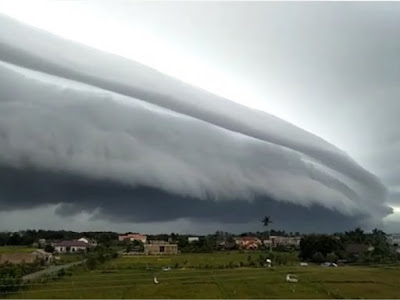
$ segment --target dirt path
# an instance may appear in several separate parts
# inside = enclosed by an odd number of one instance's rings
[[[81,264],[86,260],[81,260],[83,261],[74,262],[62,265],[57,266],[53,266],[40,271],[23,276],[22,279],[25,281],[35,279],[44,275],[49,274],[56,272],[57,272],[62,269],[67,269],[75,265]]]

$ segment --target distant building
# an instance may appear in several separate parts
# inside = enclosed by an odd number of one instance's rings
[[[231,250],[235,249],[236,245],[236,242],[232,239],[233,240],[224,239],[220,239],[216,241],[216,246],[218,250]]]
[[[34,255],[39,259],[44,261],[46,263],[51,263],[53,261],[53,257],[52,253],[47,252],[41,249],[37,249],[32,252],[33,256]]]
[[[144,253],[147,255],[166,255],[177,254],[178,252],[178,245],[176,244],[172,244],[165,241],[150,241],[149,243],[144,245]]]
[[[198,242],[199,241],[199,237],[188,237],[188,242],[190,243],[194,242]]]
[[[261,245],[261,241],[259,238],[250,236],[244,236],[246,237],[241,237],[236,239],[236,244],[241,248],[247,250],[256,250]]]
[[[97,242],[95,240],[88,238],[83,237],[77,240],[80,241],[81,241],[91,245],[93,247],[97,246]]]
[[[119,241],[127,241],[125,240],[132,241],[139,241],[143,243],[146,243],[147,239],[147,237],[146,235],[142,235],[138,233],[132,233],[124,235],[119,235],[118,237]]]
[[[400,233],[394,233],[396,234],[391,234],[387,236],[388,243],[391,245],[395,245],[400,246]]]
[[[278,246],[298,246],[300,245],[301,237],[297,236],[298,237],[292,237],[274,236],[270,236],[268,240],[263,240],[264,244],[269,246],[272,245],[273,247]]]
[[[69,240],[71,241],[63,241],[56,243],[52,244],[56,252],[61,253],[68,253],[85,252],[89,250],[92,246],[89,244],[83,241],[73,240]]]

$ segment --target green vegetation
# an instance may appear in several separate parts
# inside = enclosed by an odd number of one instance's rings
[[[1,254],[16,253],[29,253],[35,250],[36,248],[24,246],[0,246],[0,256]]]
[[[396,246],[389,244],[385,233],[376,229],[368,234],[358,228],[351,231],[330,235],[312,234],[303,236],[300,245],[273,244],[272,251],[261,244],[258,251],[248,251],[238,250],[234,235],[226,232],[219,232],[199,237],[199,241],[189,243],[188,235],[166,234],[148,236],[148,240],[169,240],[178,244],[181,254],[173,256],[145,256],[139,254],[144,250],[141,242],[118,241],[116,233],[103,232],[82,234],[64,231],[29,231],[0,234],[0,245],[17,245],[0,247],[0,253],[30,252],[35,249],[27,246],[32,241],[39,246],[39,238],[50,238],[45,243],[41,242],[41,247],[51,250],[49,242],[53,238],[87,236],[95,236],[100,245],[86,253],[60,254],[61,259],[55,261],[57,265],[86,259],[83,263],[67,269],[63,266],[56,268],[57,272],[26,282],[22,282],[22,276],[35,271],[41,265],[2,265],[0,269],[0,298],[255,298],[400,298],[398,290],[400,283],[400,255],[396,253]],[[262,240],[269,235],[298,237],[299,233],[286,233],[269,229],[270,217],[265,217],[263,223],[269,232],[244,233],[239,236],[255,236]],[[285,278],[288,273],[298,275],[299,283],[286,283]],[[318,264],[325,262],[337,262],[341,267],[323,267]],[[133,255],[119,257],[116,251],[123,252],[127,251]],[[310,262],[309,266],[299,266],[300,260]],[[266,259],[272,259],[272,267],[266,266]],[[158,278],[159,284],[153,283],[153,275]]]
[[[400,296],[398,289],[400,285],[400,268],[396,266],[376,266],[372,267],[350,266],[334,268],[326,268],[314,265],[307,267],[299,267],[295,254],[281,253],[272,253],[274,263],[278,257],[287,263],[279,265],[273,264],[272,268],[261,267],[258,263],[262,259],[271,254],[267,252],[234,252],[203,254],[184,254],[173,256],[133,256],[116,258],[97,265],[92,271],[85,266],[81,266],[54,274],[45,282],[35,282],[28,285],[26,290],[7,294],[7,298],[114,298],[301,298],[396,298]],[[300,283],[292,284],[284,282],[287,273],[297,274]],[[164,272],[161,268],[166,265],[171,266],[172,271]],[[160,283],[156,286],[153,282],[153,275],[156,275]],[[235,267],[241,263],[245,265],[254,262],[254,266]]]
[[[0,293],[6,293],[4,292],[14,291],[18,290],[22,283],[22,277],[31,273],[33,273],[41,270],[43,267],[41,262],[37,262],[28,264],[22,263],[24,264],[12,264],[7,262],[0,265]]]
[[[85,254],[73,253],[64,253],[62,254],[56,254],[55,256],[61,258],[58,260],[54,260],[54,264],[59,265],[80,261],[84,259],[85,258]]]

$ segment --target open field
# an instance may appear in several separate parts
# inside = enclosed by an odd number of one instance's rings
[[[28,289],[20,293],[8,294],[7,298],[163,298],[400,298],[400,267],[356,267],[350,266],[335,268],[326,268],[318,266],[301,267],[295,264],[270,268],[252,268],[248,267],[219,269],[215,267],[232,260],[234,264],[248,258],[249,253],[217,253],[215,254],[184,254],[176,256],[154,257],[135,256],[118,258],[106,264],[100,270],[90,271],[76,270],[74,274],[55,281],[44,283],[31,283]],[[285,277],[288,272],[298,275],[299,283],[285,283]],[[161,265],[173,265],[179,263],[178,269],[173,268],[168,272],[161,271]],[[157,276],[160,283],[156,286],[153,282],[153,273]],[[209,269],[191,266],[207,265]],[[255,253],[254,257],[260,255]]]
[[[0,254],[13,253],[28,253],[33,251],[37,248],[35,248],[24,246],[0,246]]]

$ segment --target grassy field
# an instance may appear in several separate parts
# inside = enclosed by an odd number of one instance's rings
[[[35,248],[24,246],[0,246],[0,254],[17,253],[28,253],[33,251],[37,248]]]
[[[252,268],[248,267],[232,268],[217,268],[223,264],[237,263],[248,259],[249,253],[217,253],[215,254],[185,254],[168,257],[144,256],[122,257],[114,260],[103,266],[100,270],[90,271],[76,270],[72,276],[68,276],[58,280],[45,283],[31,283],[28,289],[20,293],[8,294],[7,298],[45,298],[49,299],[62,298],[200,298],[377,298],[400,298],[400,267],[352,267],[326,268],[318,266],[301,267],[296,264],[277,266],[270,268]],[[297,274],[299,283],[285,283],[285,277],[287,273]],[[160,270],[163,265],[175,266],[177,263],[179,267],[167,272]],[[153,284],[153,273],[158,277],[159,285]],[[250,256],[257,258],[260,253],[255,253]]]

